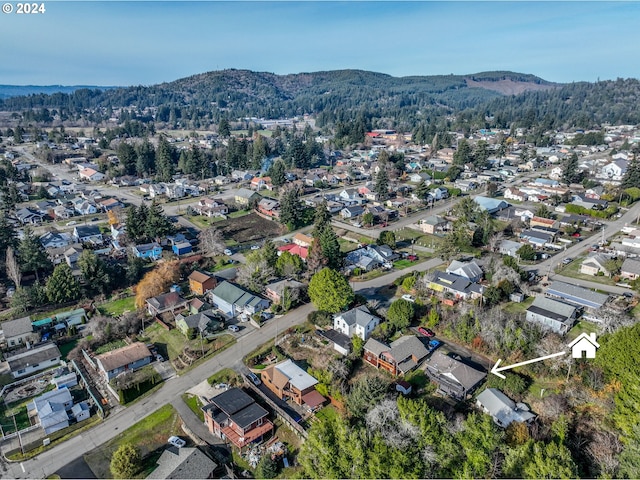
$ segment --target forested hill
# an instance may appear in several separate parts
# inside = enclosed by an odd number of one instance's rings
[[[49,95],[55,93],[72,93],[77,90],[84,89],[100,89],[100,90],[117,88],[112,86],[108,87],[95,86],[79,85],[74,86],[52,85],[41,86],[33,85],[0,85],[0,99],[11,98],[9,97],[25,96],[35,94],[45,94]]]
[[[458,125],[500,127],[542,125],[549,127],[590,127],[608,123],[640,123],[640,81],[633,79],[622,79],[592,83],[554,84],[532,75],[503,71],[456,75],[395,77],[379,73],[357,70],[328,71],[285,75],[232,69],[205,73],[162,84],[108,89],[79,89],[70,93],[36,94],[0,100],[0,111],[58,110],[65,119],[84,118],[88,109],[94,111],[90,120],[99,121],[109,117],[94,113],[100,107],[107,110],[136,106],[139,113],[148,106],[157,108],[154,120],[161,122],[176,123],[193,128],[217,122],[224,116],[230,119],[242,117],[281,118],[314,113],[320,126],[360,118],[369,126],[382,125],[407,130],[421,123],[431,124],[455,117]],[[51,118],[47,112],[41,116],[31,113],[24,118],[28,121]],[[138,118],[152,120],[149,116],[140,114]]]
[[[494,88],[484,88],[484,84],[495,81],[494,86],[505,80],[517,84],[522,91],[529,89],[552,88],[557,86],[534,76],[509,72],[487,72],[464,76],[457,75],[396,77],[367,71],[347,70],[282,75],[231,69],[200,74],[167,83],[150,86],[135,86],[109,90],[81,89],[71,93],[39,94],[10,98],[0,101],[0,109],[14,111],[32,108],[75,109],[102,107],[118,108],[134,105],[140,108],[170,106],[211,110],[212,106],[228,110],[230,117],[253,116],[272,118],[310,113],[317,114],[322,112],[375,110],[384,116],[393,115],[395,111],[427,109],[458,111],[502,95]],[[474,81],[480,86],[469,86],[468,80]]]

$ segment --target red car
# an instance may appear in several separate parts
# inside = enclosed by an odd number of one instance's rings
[[[407,258],[407,260],[411,261],[415,261],[419,258],[415,255],[409,255],[405,258]]]
[[[435,334],[432,330],[421,327],[419,327],[418,330],[419,333],[429,338],[430,338],[436,335]]]

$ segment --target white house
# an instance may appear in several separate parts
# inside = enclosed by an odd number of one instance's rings
[[[602,175],[612,179],[616,179],[618,180],[622,178],[626,172],[628,165],[627,160],[622,159],[618,159],[604,166],[601,171]]]
[[[487,388],[477,396],[477,406],[490,415],[496,424],[503,428],[507,427],[513,422],[519,422],[526,423],[534,419],[535,415],[529,411],[527,407],[523,404],[517,404],[498,389],[492,388]]]
[[[375,328],[380,323],[380,319],[370,313],[366,306],[360,306],[343,313],[335,314],[333,329],[349,337],[356,336],[360,337],[363,341],[367,340]]]
[[[514,187],[515,188],[507,188],[504,193],[504,198],[508,200],[514,200],[523,202],[527,200],[528,196],[527,194],[521,191]]]
[[[79,178],[85,180],[93,182],[103,181],[107,176],[90,167],[87,167],[80,170],[78,174]]]

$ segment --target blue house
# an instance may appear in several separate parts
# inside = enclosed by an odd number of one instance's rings
[[[144,343],[136,342],[129,345],[98,355],[94,359],[98,368],[105,378],[107,382],[121,373],[127,371],[134,371],[152,362],[152,355]]]
[[[185,241],[176,243],[172,246],[172,250],[175,254],[179,256],[182,255],[192,252],[192,246],[189,242]]]
[[[162,257],[162,247],[158,243],[154,242],[152,243],[137,245],[133,246],[132,249],[135,256],[139,258],[157,260]]]

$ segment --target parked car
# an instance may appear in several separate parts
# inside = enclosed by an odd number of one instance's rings
[[[233,332],[239,332],[240,328],[236,325],[229,325],[227,329]]]
[[[91,218],[91,222],[99,221],[99,218],[97,217],[93,217],[95,218]]]
[[[624,297],[629,298],[633,298],[634,294],[631,292],[624,292],[623,295]]]
[[[230,256],[234,254],[233,253],[230,249],[224,249],[224,252],[223,250],[224,255]]]
[[[164,362],[164,357],[162,355],[158,354],[156,356],[156,360],[159,362]]]
[[[68,221],[66,225],[68,226],[72,226],[77,224],[77,221],[70,221],[69,223]]]
[[[168,438],[168,443],[175,446],[179,448],[184,447],[186,444],[185,440],[182,439],[176,436],[172,436]]]
[[[252,372],[250,372],[245,376],[253,383],[257,386],[261,384],[262,383],[260,379]]]
[[[413,296],[409,294],[405,294],[400,297],[404,300],[411,302],[414,302],[415,300]]]
[[[572,262],[574,258],[568,257],[566,258],[561,262],[565,265],[566,265]]]
[[[230,386],[226,383],[220,383],[215,386],[216,389],[222,389],[227,390],[229,387]]]
[[[257,250],[261,248],[260,245],[254,244],[256,245],[252,245],[251,248],[251,250]]]
[[[430,338],[431,337],[435,336],[435,333],[430,329],[422,327],[418,327],[418,332],[425,336]]]
[[[438,340],[431,340],[429,341],[428,350],[430,352],[432,352],[442,345],[442,342]]]

